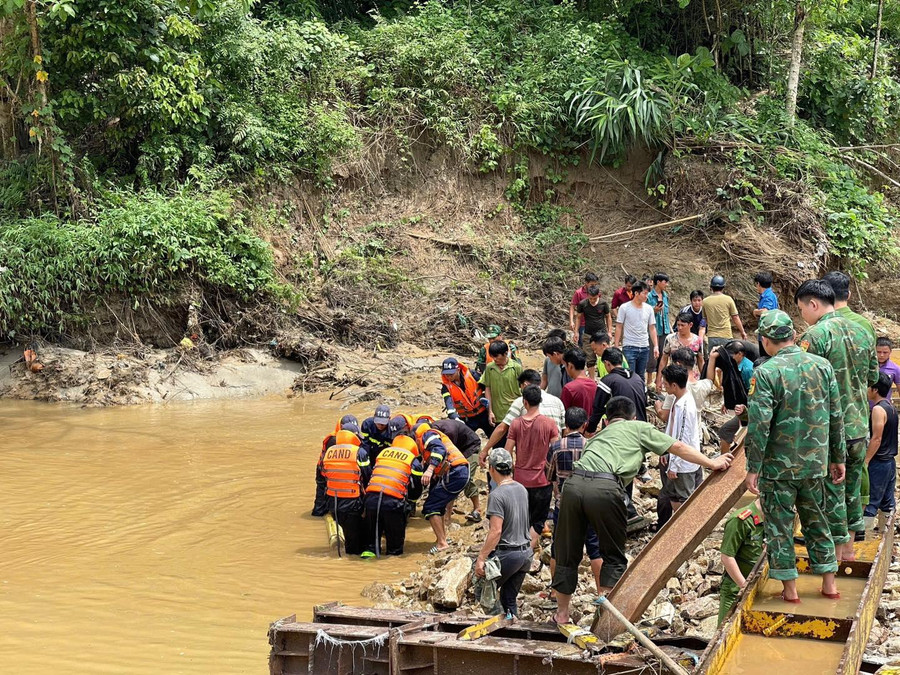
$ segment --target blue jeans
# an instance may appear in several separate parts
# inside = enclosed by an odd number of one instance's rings
[[[873,459],[868,464],[868,471],[870,484],[869,501],[863,512],[866,517],[873,517],[879,509],[885,513],[891,513],[895,507],[896,460],[892,458],[885,460]]]
[[[623,346],[623,353],[632,372],[643,380],[645,376],[647,366],[650,354],[650,347],[643,347]]]

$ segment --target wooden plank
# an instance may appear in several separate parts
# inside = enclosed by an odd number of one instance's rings
[[[857,618],[851,630],[837,671],[838,675],[850,675],[858,672],[879,604],[893,552],[893,539],[895,514],[891,514],[885,525],[877,553],[872,564],[872,571],[864,588],[856,614]]]
[[[480,623],[465,628],[460,631],[457,636],[457,640],[475,640],[486,636],[513,623],[515,619],[501,614],[492,617]]]
[[[637,622],[681,564],[688,560],[696,548],[732,508],[745,492],[746,463],[744,458],[743,441],[741,436],[740,445],[734,452],[734,462],[728,470],[711,473],[664,527],[656,534],[637,556],[608,595],[609,599],[630,622]],[[594,619],[592,630],[601,640],[607,642],[622,631],[621,626],[608,612],[600,611]]]

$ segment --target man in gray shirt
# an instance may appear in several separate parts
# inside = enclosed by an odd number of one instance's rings
[[[490,477],[496,485],[490,492],[486,514],[489,519],[488,535],[476,559],[475,574],[483,577],[485,573],[485,564],[489,556],[495,556],[500,562],[501,574],[497,580],[502,608],[510,615],[517,616],[517,596],[532,561],[532,555],[527,490],[512,479],[513,459],[509,452],[501,448],[493,449],[488,458],[488,469]]]

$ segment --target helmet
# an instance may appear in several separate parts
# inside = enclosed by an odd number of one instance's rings
[[[724,289],[726,284],[725,279],[722,275],[716,274],[710,281],[710,289]]]

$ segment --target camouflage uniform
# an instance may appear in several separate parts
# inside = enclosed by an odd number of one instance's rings
[[[834,546],[824,512],[824,485],[829,463],[844,463],[846,453],[842,415],[837,385],[831,365],[823,358],[805,353],[796,345],[788,345],[754,371],[749,394],[749,427],[746,443],[748,472],[758,474],[771,579],[790,580],[798,577],[793,539],[794,506],[800,517],[813,572],[819,574],[837,571]],[[793,325],[788,315],[779,309],[767,313],[760,318],[759,335],[774,339],[784,339],[793,335]]]
[[[826,480],[826,511],[832,536],[837,545],[850,542],[849,530],[855,532],[864,530],[861,484],[866,449],[869,409],[867,395],[868,385],[877,381],[879,374],[874,341],[870,333],[858,323],[832,312],[822,316],[816,324],[808,329],[801,341],[801,347],[810,353],[826,358],[832,365],[838,385],[841,407],[844,412],[844,426],[847,449],[846,480],[838,486]]]
[[[754,502],[744,509],[735,511],[726,520],[720,554],[734,558],[745,579],[756,564],[762,554],[764,522],[762,515],[758,510]],[[721,624],[735,602],[740,592],[740,588],[727,572],[722,575],[719,593],[720,603],[719,608],[718,623]]]

